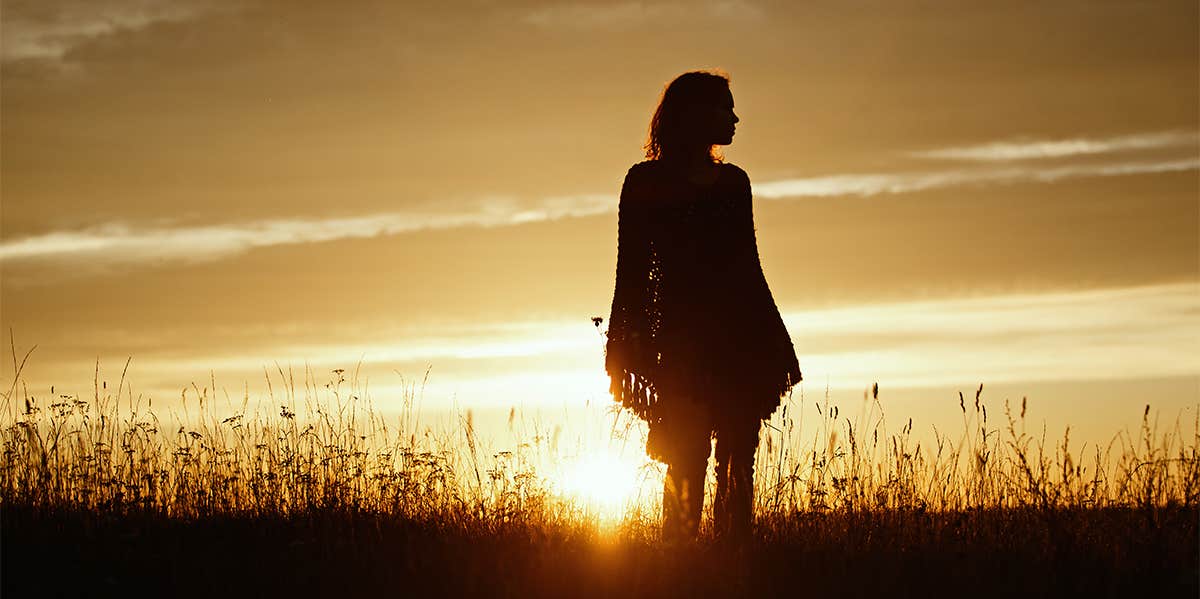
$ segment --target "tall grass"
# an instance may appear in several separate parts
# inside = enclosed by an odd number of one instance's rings
[[[248,395],[233,409],[214,410],[213,388],[193,386],[181,394],[182,411],[165,418],[155,411],[151,400],[120,397],[124,373],[114,394],[96,373],[95,395],[88,399],[61,393],[48,401],[29,394],[19,381],[4,396],[4,419],[0,427],[0,502],[13,505],[121,511],[136,510],[188,518],[225,514],[264,516],[323,510],[372,511],[449,524],[477,525],[517,519],[550,524],[575,516],[579,506],[553,501],[533,465],[545,461],[544,440],[485,455],[470,412],[463,414],[459,429],[440,433],[416,426],[415,390],[404,395],[399,417],[391,422],[360,392],[357,377],[347,381],[344,370],[333,370],[331,380],[320,387],[305,375],[303,392],[298,394],[294,374],[280,371],[277,381],[268,375],[269,396],[252,407]]]
[[[439,431],[419,425],[415,412],[419,397],[415,386],[401,397],[399,416],[385,417],[363,390],[356,373],[333,370],[327,383],[318,384],[306,373],[299,391],[292,373],[267,374],[268,396],[252,406],[248,395],[238,404],[214,410],[215,385],[181,393],[182,412],[163,417],[130,391],[123,398],[124,372],[115,392],[96,374],[93,397],[59,394],[48,398],[31,395],[21,381],[21,363],[4,398],[0,427],[0,504],[120,512],[133,510],[187,518],[226,514],[269,516],[324,510],[372,512],[479,530],[512,523],[541,526],[576,525],[596,515],[574,498],[557,493],[551,474],[566,455],[557,438],[539,431],[513,446],[497,449],[479,435],[471,412],[460,415],[458,426]],[[1186,430],[1178,421],[1162,431],[1146,406],[1138,433],[1119,433],[1106,446],[1073,446],[1069,428],[1059,438],[1026,431],[1026,401],[990,412],[981,385],[972,398],[957,396],[964,427],[955,435],[935,431],[932,445],[915,442],[912,419],[896,432],[888,432],[876,387],[864,395],[865,408],[853,419],[843,416],[827,395],[808,410],[803,396],[793,398],[764,426],[755,475],[757,514],[764,527],[803,514],[910,511],[943,513],[993,509],[1196,508],[1200,501],[1200,418]],[[649,534],[658,511],[653,468],[647,474],[649,492],[629,505],[623,519]],[[628,415],[618,415],[612,429],[627,438],[638,433]],[[816,414],[816,422],[802,423],[804,413]]]
[[[819,419],[816,434],[806,442],[797,435],[796,404],[788,404],[766,427],[757,463],[767,466],[756,471],[760,513],[884,510],[906,509],[948,511],[1034,507],[1039,509],[1196,506],[1200,500],[1200,416],[1185,429],[1178,418],[1169,429],[1161,430],[1146,404],[1137,434],[1120,431],[1106,445],[1073,445],[1068,427],[1059,438],[1048,438],[1044,428],[1032,434],[1026,427],[1027,401],[1023,398],[1018,407],[1004,401],[998,423],[990,416],[982,385],[975,389],[973,401],[958,393],[963,428],[955,435],[934,430],[932,445],[915,442],[911,417],[896,433],[887,433],[877,385],[863,395],[866,408],[853,419],[844,417],[827,399],[812,406]]]
[[[176,411],[134,398],[122,376],[113,390],[96,371],[92,396],[30,394],[21,377],[22,362],[0,408],[0,587],[5,596],[186,596],[371,595],[399,592],[423,596],[597,597],[861,595],[958,596],[967,588],[976,596],[1196,596],[1200,421],[1161,429],[1147,406],[1138,431],[1120,433],[1104,446],[1075,446],[1067,430],[1060,437],[1026,431],[1025,405],[1001,406],[999,419],[980,389],[956,400],[964,425],[956,434],[915,435],[911,419],[895,432],[888,430],[876,389],[864,394],[863,409],[849,418],[825,396],[814,402],[796,395],[764,426],[755,473],[758,533],[746,546],[710,542],[706,521],[702,542],[669,547],[657,542],[662,468],[642,455],[645,427],[629,414],[613,410],[600,438],[571,442],[561,428],[509,412],[510,443],[497,446],[468,410],[440,429],[425,424],[415,384],[398,399],[399,411],[379,411],[355,373],[333,370],[322,384],[307,370],[298,382],[292,372],[267,373],[268,393],[257,400],[216,402],[215,384],[183,391]],[[588,453],[623,447],[640,456],[642,485],[622,512],[563,492],[560,475]]]

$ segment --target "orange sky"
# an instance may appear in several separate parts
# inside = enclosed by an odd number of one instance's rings
[[[1200,20],[1195,2],[625,2],[603,3],[465,2],[440,4],[154,1],[60,2],[4,0],[0,76],[0,325],[15,336],[19,353],[38,345],[25,374],[31,393],[89,393],[96,359],[114,380],[128,357],[135,392],[169,400],[192,382],[262,389],[263,367],[352,368],[361,358],[382,402],[399,379],[429,377],[438,401],[500,406],[519,401],[577,403],[603,395],[602,341],[589,318],[607,315],[614,278],[617,194],[627,166],[640,160],[648,120],[664,83],[685,70],[718,66],[729,73],[741,123],[726,156],[751,175],[762,264],[795,342],[810,395],[829,387],[856,394],[871,382],[937,403],[982,381],[1065,406],[1091,400],[1135,421],[1145,400],[1193,410],[1200,396],[1200,80]]]

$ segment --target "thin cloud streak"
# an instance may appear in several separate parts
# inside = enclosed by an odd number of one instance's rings
[[[361,359],[366,363],[414,363],[443,364],[459,361],[500,360],[543,356],[549,357],[600,346],[599,335],[590,328],[590,323],[582,319],[574,323],[538,321],[507,323],[484,323],[464,329],[462,334],[451,335],[432,332],[425,334],[399,334],[394,338],[372,343],[317,344],[291,341],[278,349],[280,353],[269,357],[249,355],[229,355],[213,357],[170,358],[141,360],[142,365],[151,364],[156,368],[203,370],[211,368],[226,369],[252,369],[278,362],[295,362]]]
[[[1200,359],[1200,283],[1190,282],[1134,287],[907,302],[805,311],[783,311],[809,386],[858,389],[877,380],[898,388],[1032,381],[1107,380],[1192,376]],[[368,370],[382,366],[418,376],[429,368],[441,375],[430,380],[429,392],[436,396],[458,394],[464,401],[505,406],[517,399],[550,402],[582,397],[603,399],[608,385],[601,368],[603,341],[589,321],[542,321],[478,324],[475,334],[448,336],[433,334],[374,338],[361,343],[311,344],[280,339],[279,355],[230,354],[135,360],[140,370],[157,373],[217,371],[250,375],[279,364],[303,363],[318,371],[361,363]]]
[[[1133,134],[1105,139],[1089,139],[1045,140],[998,142],[977,145],[945,148],[907,153],[911,157],[981,162],[1001,162],[1036,159],[1050,159],[1130,151],[1149,150],[1200,145],[1200,135],[1193,131],[1168,131],[1166,132]]]
[[[580,195],[547,198],[530,205],[508,198],[488,198],[481,200],[472,212],[440,213],[412,211],[333,219],[271,219],[238,224],[188,227],[153,227],[140,230],[126,223],[112,223],[77,232],[56,232],[0,243],[0,262],[42,259],[76,260],[101,260],[128,264],[150,261],[204,262],[232,256],[255,248],[289,244],[312,243],[474,226],[483,227],[505,226],[612,212],[612,197],[607,195]]]
[[[730,20],[734,19],[753,20],[763,18],[764,14],[761,8],[743,0],[710,0],[697,5],[672,2],[646,2],[640,1],[609,4],[565,4],[546,6],[526,13],[518,19],[525,23],[544,28],[579,30],[637,27],[658,22],[668,21],[676,24],[684,20],[699,18]]]
[[[862,385],[872,380],[887,380],[892,386],[909,387],[1007,382],[1135,379],[1140,378],[1195,376],[1195,364],[1200,362],[1200,283],[1162,285],[1034,295],[1018,295],[886,305],[783,315],[791,330],[799,333],[809,380]],[[855,340],[849,347],[843,339]]]
[[[137,227],[123,223],[110,223],[81,231],[53,232],[0,243],[0,263],[49,260],[125,266],[166,261],[187,263],[206,262],[231,257],[257,248],[291,244],[314,243],[466,227],[495,227],[612,213],[618,208],[616,198],[607,194],[586,194],[545,198],[531,203],[507,196],[483,198],[459,213],[429,212],[417,210],[344,218],[322,219],[271,219],[246,223],[189,227]],[[953,186],[1033,182],[1052,183],[1067,179],[1200,170],[1200,157],[1162,161],[988,169],[959,169],[918,173],[854,174],[792,179],[753,184],[754,196],[770,200],[909,193]]]
[[[1049,167],[1014,167],[999,169],[968,169],[904,173],[880,174],[865,173],[791,179],[754,184],[753,189],[755,197],[770,199],[876,195],[908,193],[956,186],[978,184],[1011,184],[1027,182],[1051,183],[1066,179],[1087,177],[1161,173],[1200,169],[1200,157],[1165,161],[1119,163]]]
[[[50,9],[30,9],[20,4],[6,5],[4,18],[0,23],[0,61],[9,62],[24,59],[60,59],[74,47],[98,37],[122,31],[140,29],[159,22],[175,22],[187,20],[209,9],[208,3],[192,0],[187,2],[155,0],[107,0],[103,2],[84,2],[62,3]]]

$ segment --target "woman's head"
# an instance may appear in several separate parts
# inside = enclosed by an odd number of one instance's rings
[[[719,71],[691,71],[678,76],[665,88],[650,125],[649,138],[645,146],[647,159],[682,158],[704,153],[714,160],[722,160],[715,146],[731,144],[737,118],[733,111],[733,99],[730,91],[728,75]]]

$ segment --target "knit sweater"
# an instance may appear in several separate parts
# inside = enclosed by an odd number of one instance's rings
[[[632,166],[625,177],[619,201],[618,250],[615,287],[607,334],[605,365],[614,399],[648,422],[660,422],[674,411],[693,409],[696,401],[719,413],[751,414],[766,419],[778,406],[782,397],[802,378],[794,348],[762,272],[754,229],[750,183],[747,174],[734,164],[720,163],[716,182],[697,185],[658,161],[646,161]]]

